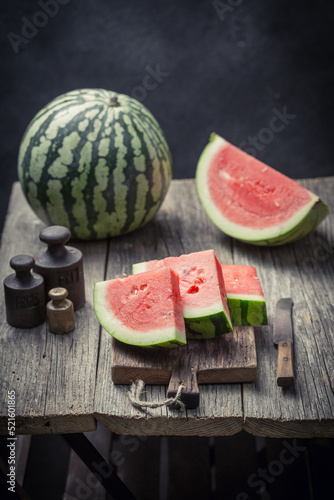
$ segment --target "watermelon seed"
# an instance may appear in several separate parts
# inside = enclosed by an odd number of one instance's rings
[[[195,284],[201,284],[205,283],[206,279],[205,281],[205,278],[201,277],[197,278],[196,277]]]

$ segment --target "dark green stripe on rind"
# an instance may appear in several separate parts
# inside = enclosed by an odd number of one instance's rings
[[[186,334],[187,338],[194,339],[200,339],[213,338],[233,331],[226,316],[225,312],[221,312],[216,314],[197,318],[184,318],[186,327]]]
[[[82,90],[72,91],[57,97],[51,101],[37,113],[33,120],[34,121],[40,118],[45,115],[50,111],[55,109],[59,107],[64,108],[67,106],[76,105],[80,103],[83,104],[90,101],[93,104],[102,97],[98,92],[90,92],[91,99],[85,99],[85,93],[93,89],[80,89]]]
[[[171,177],[171,156],[164,136],[158,124],[154,118],[144,106],[131,99],[126,96],[122,96],[131,111],[129,115],[138,132],[142,134],[142,149],[146,159],[146,168],[147,178],[149,182],[149,191],[146,198],[146,205],[147,215],[143,223],[148,221],[147,217],[151,218],[159,208],[167,192]],[[155,166],[151,160],[152,153],[150,153],[149,146],[154,150],[154,156],[156,157]],[[160,187],[158,197],[157,194],[157,188],[155,185],[156,179],[159,179]]]
[[[186,342],[183,342],[177,339],[173,340],[150,345],[144,345],[136,346],[146,350],[146,349],[150,350],[155,349],[160,350],[162,351],[166,349],[170,349],[181,346],[186,344]],[[119,343],[120,342],[121,342],[127,345],[136,345],[134,344],[130,344],[121,340],[117,339],[116,335],[115,337]],[[112,333],[108,332],[111,336],[115,336]]]
[[[145,348],[164,348],[162,349],[169,348],[173,348],[177,347],[181,345],[185,345],[185,342],[182,342],[177,339],[169,341],[165,342],[164,342],[150,346],[145,346]]]
[[[71,229],[73,237],[85,239],[103,238],[129,232],[147,223],[159,209],[168,189],[171,178],[171,156],[163,134],[157,122],[145,107],[130,97],[99,89],[84,89],[59,96],[42,109],[30,123],[22,140],[19,159],[19,177],[24,193],[35,212],[45,223],[66,225]],[[53,162],[62,162],[67,153],[63,141],[71,135],[78,136],[78,143],[67,158],[67,163],[59,168],[50,168]],[[65,127],[59,129],[49,144],[46,134],[51,124],[57,123],[60,113],[68,117],[73,114]],[[111,112],[107,102],[111,96],[117,96],[120,105]],[[109,150],[102,156],[98,146],[105,139],[110,139]],[[96,116],[88,120],[88,125],[84,130],[80,129],[86,114],[97,110]],[[133,162],[134,156],[144,156],[139,171]],[[88,164],[83,165],[83,157],[90,147],[92,151]],[[94,136],[94,125],[97,119],[102,122],[100,130]],[[89,142],[89,134],[95,137]]]
[[[22,165],[24,170],[22,186],[25,193],[33,208],[42,219],[47,223],[57,223],[65,225],[70,225],[74,236],[79,236],[74,228],[77,224],[76,216],[74,217],[72,211],[75,200],[72,196],[73,184],[78,177],[78,167],[81,150],[87,142],[86,135],[80,135],[77,124],[83,120],[85,115],[91,111],[97,109],[95,103],[90,103],[88,107],[83,111],[80,105],[75,106],[71,103],[70,110],[77,109],[77,113],[73,119],[51,140],[50,146],[46,153],[45,162],[46,167],[42,168],[40,177],[37,183],[33,174],[34,164],[32,156],[33,148],[38,147],[42,150],[43,142],[48,140],[46,134],[49,127],[56,119],[59,112],[52,112],[45,121],[39,128],[38,134],[31,138],[29,147],[26,152]],[[77,146],[73,152],[73,160],[63,167],[69,171],[62,177],[59,170],[57,175],[50,174],[49,169],[53,162],[61,159],[60,151],[64,144],[64,140],[73,132],[77,132],[80,140]],[[55,200],[52,199],[49,193],[50,189],[50,183],[57,183],[60,185],[59,192],[59,196],[54,194]],[[37,195],[33,198],[29,193],[29,186],[32,181],[37,187]],[[86,130],[86,134],[93,130],[93,123],[89,122]],[[56,203],[55,210],[55,214],[50,213],[50,204]],[[42,204],[43,214],[40,213],[38,204]],[[61,111],[67,110],[65,106]],[[66,214],[67,220],[64,219]]]
[[[249,300],[242,300],[235,298],[231,298],[227,297],[227,302],[231,318],[232,325],[235,326],[259,326],[268,324],[266,305],[265,301]]]

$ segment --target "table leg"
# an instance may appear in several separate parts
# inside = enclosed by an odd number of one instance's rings
[[[112,496],[116,500],[136,500],[134,496],[115,473],[114,468],[111,463],[105,460],[83,433],[75,433],[71,434],[63,434],[62,436],[94,475],[96,478]]]

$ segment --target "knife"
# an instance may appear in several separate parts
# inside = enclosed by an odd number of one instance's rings
[[[278,300],[276,307],[275,320],[274,318],[273,341],[278,346],[277,367],[277,385],[281,387],[287,387],[294,384],[293,359],[293,335],[291,311],[293,303],[291,298],[284,298]]]

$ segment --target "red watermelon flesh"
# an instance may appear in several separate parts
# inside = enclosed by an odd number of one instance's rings
[[[266,325],[268,322],[267,318],[265,297],[255,267],[246,265],[227,265],[221,264],[222,269],[228,309],[229,309],[232,325],[238,326],[241,325],[249,325],[253,326]],[[176,270],[176,261],[181,257],[173,257],[160,260],[154,260],[138,263],[133,265],[133,272],[134,274],[160,268],[166,265],[166,261],[169,260],[169,264]],[[183,285],[180,285],[181,290]]]
[[[142,274],[134,275],[121,279],[115,279],[96,283],[94,289],[94,306],[96,315],[103,328],[120,341],[129,344],[148,347],[153,346],[172,346],[186,343],[182,304],[179,287],[179,277],[174,271],[168,268],[164,268]]]
[[[260,326],[268,324],[265,298],[263,292],[261,284],[256,271],[255,267],[246,265],[222,265],[222,269],[226,288],[227,300],[232,322],[232,324],[237,326],[242,325]]]
[[[160,261],[152,261],[135,265],[133,267],[134,272],[141,272],[148,269],[155,269],[164,266],[172,268],[179,276],[180,291],[183,305],[183,314],[186,324],[187,336],[190,338],[208,338],[232,331],[232,326],[228,308],[224,281],[221,266],[213,250],[206,251],[196,252],[175,257],[168,257]],[[143,264],[148,264],[144,269]]]
[[[263,229],[277,224],[281,224],[312,201],[312,194],[306,189],[281,173],[272,169],[252,156],[227,143],[226,147],[221,149],[213,156],[208,183],[209,191],[214,203],[219,204],[222,198],[226,198],[229,202],[220,206],[221,213],[231,221],[252,228]],[[217,182],[216,179],[222,179],[224,182]]]
[[[210,141],[204,150],[199,160],[196,172],[197,191],[202,205],[213,222],[223,231],[231,236],[247,242],[262,245],[277,245],[293,241],[300,238],[312,230],[329,212],[328,207],[314,194],[293,180],[246,153],[216,134],[212,134]]]
[[[226,291],[227,294],[253,295],[265,298],[264,295],[261,284],[256,271],[255,267],[247,265],[228,265],[222,264],[222,268]]]

